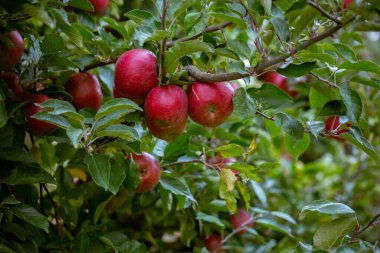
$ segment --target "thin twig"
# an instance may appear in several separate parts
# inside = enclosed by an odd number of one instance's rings
[[[42,184],[42,186],[46,192],[50,201],[51,201],[54,211],[55,220],[56,224],[55,223],[56,232],[58,236],[61,234],[60,227],[58,212],[56,203],[55,202],[50,193],[45,184]]]
[[[83,71],[88,71],[88,70],[103,66],[116,63],[116,62],[118,58],[119,57],[114,57],[112,58],[111,58],[105,61],[97,61],[85,66],[82,71],[85,72]]]
[[[310,0],[306,0],[306,3],[314,8],[320,12],[322,16],[323,16],[333,21],[337,24],[341,24],[341,22],[337,17],[333,16],[327,12],[327,11],[320,7],[320,5]]]
[[[216,31],[221,30],[228,26],[232,25],[233,23],[229,21],[225,22],[224,22],[218,25],[212,26],[205,28],[205,30],[191,37],[185,38],[187,37],[180,38],[176,40],[166,42],[166,46],[169,48],[173,46],[175,42],[182,42],[187,41],[194,40],[203,35],[203,33],[210,33]]]
[[[380,213],[376,214],[364,227],[360,228],[360,227],[352,233],[350,241],[347,243],[353,243],[356,237],[362,233],[370,227],[376,223],[377,225],[378,223],[376,222],[379,217],[380,219]]]
[[[201,71],[196,67],[191,65],[185,67],[190,76],[194,78],[199,81],[206,82],[216,82],[229,81],[243,78],[248,77],[252,75],[260,73],[268,68],[283,62],[288,58],[295,54],[301,50],[306,48],[332,35],[342,28],[350,23],[356,19],[356,15],[341,24],[337,24],[331,28],[320,34],[302,43],[296,47],[290,52],[286,54],[280,55],[268,60],[264,60],[259,63],[256,67],[252,67],[248,68],[248,73],[233,72],[229,73],[219,73],[213,74],[209,73],[205,73]]]
[[[15,22],[22,21],[32,18],[32,16],[26,14],[22,15],[15,16],[13,15],[9,15],[5,14],[7,15],[0,15],[0,20],[5,20]]]
[[[165,82],[166,71],[165,66],[165,62],[166,42],[166,37],[164,37],[161,42],[160,49],[160,84],[164,84]],[[162,6],[161,25],[161,30],[166,31],[166,15],[168,7],[168,3],[167,0],[163,0]]]
[[[39,192],[40,198],[40,212],[45,215],[45,213],[43,201],[43,192],[42,183],[40,183],[39,186],[40,194]]]
[[[325,79],[319,76],[313,72],[310,72],[310,74],[318,80],[326,84],[331,88],[333,87],[334,88],[338,88],[338,86],[332,82],[327,79]]]

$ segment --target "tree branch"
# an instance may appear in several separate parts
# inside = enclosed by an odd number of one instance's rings
[[[116,62],[118,58],[119,57],[115,57],[111,58],[105,61],[97,61],[92,63],[85,66],[82,71],[84,72],[95,68],[107,65],[116,63]]]
[[[325,83],[326,84],[331,88],[333,87],[334,88],[338,88],[338,86],[330,81],[321,77],[317,75],[313,72],[310,72],[310,74],[318,80]]]
[[[380,223],[376,222],[379,217],[380,219],[380,213],[376,214],[364,227],[360,228],[360,227],[352,233],[350,241],[347,243],[353,243],[355,238],[366,230],[373,225],[379,224]]]
[[[286,54],[280,55],[268,60],[264,60],[259,63],[256,67],[252,67],[248,68],[248,73],[241,73],[237,72],[227,73],[216,73],[218,74],[205,73],[201,71],[196,67],[191,65],[185,67],[189,75],[199,81],[208,82],[216,82],[229,81],[244,78],[262,72],[266,69],[273,66],[283,62],[288,58],[292,56],[301,50],[306,48],[332,35],[339,30],[356,19],[356,15],[341,24],[337,24],[319,35],[312,38],[302,43],[296,47],[290,52]]]
[[[160,47],[160,79],[160,84],[166,83],[165,82],[166,71],[165,66],[165,62],[166,42],[166,37],[164,37],[161,42]],[[168,7],[168,3],[167,0],[163,0],[162,6],[161,25],[161,30],[165,31],[166,29],[166,15]]]
[[[306,0],[306,3],[314,8],[320,12],[322,16],[323,16],[333,21],[337,24],[341,24],[341,22],[338,18],[333,16],[326,11],[317,4],[310,0]]]
[[[175,42],[181,42],[193,40],[201,36],[202,36],[203,33],[210,33],[216,31],[221,30],[226,27],[231,25],[234,23],[227,21],[229,22],[224,22],[218,25],[207,27],[204,31],[197,34],[191,37],[185,38],[187,37],[180,38],[176,40],[166,42],[166,46],[169,48],[173,46]]]
[[[45,184],[42,184],[42,186],[46,192],[52,204],[54,211],[55,220],[56,224],[55,223],[56,232],[59,237],[60,233],[61,235],[60,224],[58,213],[57,206],[55,202],[50,193]]]

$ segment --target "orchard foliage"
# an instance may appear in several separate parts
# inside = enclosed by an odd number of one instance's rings
[[[38,1],[24,0],[3,0],[0,10],[0,251],[5,252],[289,252],[379,252],[379,177],[380,117],[379,112],[380,66],[379,34],[380,28],[380,5],[378,0],[275,0],[156,0],[91,0]],[[219,95],[210,96],[217,89]]]

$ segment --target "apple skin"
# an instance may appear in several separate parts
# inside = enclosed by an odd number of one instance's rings
[[[341,126],[340,121],[340,117],[338,116],[331,116],[333,117],[329,117],[325,122],[325,132],[334,132],[334,135],[336,136],[329,136],[329,138],[335,139],[339,141],[344,142],[344,139],[337,137],[339,135],[350,131],[347,129],[339,129]],[[347,127],[348,127],[351,125],[346,123],[347,124],[343,124]]]
[[[149,92],[145,100],[144,110],[145,112],[145,116],[148,128],[153,135],[164,140],[169,141],[182,134],[185,129],[187,121],[188,105],[188,100],[186,94],[183,89],[175,85],[165,85],[163,86],[155,87]]]
[[[264,82],[274,84],[284,91],[290,96],[294,97],[295,93],[294,95],[292,91],[290,91],[289,86],[287,80],[287,78],[280,74],[274,71],[270,71],[258,76],[258,79]]]
[[[24,50],[24,43],[23,39],[20,34],[17,30],[15,30],[6,34],[6,35],[13,45],[9,45],[1,41],[0,42],[0,69],[13,69],[17,63],[21,60]]]
[[[343,9],[347,9],[349,3],[350,3],[354,0],[344,0],[343,5]]]
[[[157,161],[153,156],[148,153],[142,151],[141,155],[137,154],[132,154],[132,157],[138,167],[138,172],[140,176],[140,182],[139,186],[135,189],[135,192],[140,193],[148,192],[149,191],[153,189],[158,183],[160,179],[160,169],[159,165]]]
[[[89,1],[92,5],[94,9],[94,14],[100,15],[104,14],[104,13],[107,9],[108,8],[109,0],[89,0]]]
[[[13,93],[16,96],[22,100],[27,99],[29,96],[29,94],[25,92],[25,91],[20,85],[20,81],[18,73],[1,71],[0,74],[0,80],[4,80],[8,87]]]
[[[214,253],[224,253],[224,251],[221,246],[222,246],[222,240],[220,236],[216,234],[213,234],[206,238],[204,237],[203,236],[202,240],[205,246],[208,250],[209,252]]]
[[[244,223],[251,218],[251,215],[243,209],[242,208],[238,208],[237,213],[233,215],[230,215],[230,220],[234,229],[236,229],[238,228]],[[246,223],[245,227],[253,227],[253,222],[251,222],[247,224]],[[246,230],[243,230],[239,231],[239,234],[243,234],[247,231]]]
[[[143,49],[133,49],[126,52],[120,56],[116,63],[115,68],[115,80],[114,84],[116,92],[123,97],[131,99],[144,99],[148,92],[152,89],[157,86],[157,61],[155,55],[151,52],[147,50]]]
[[[230,85],[226,83],[208,83],[196,82],[191,85],[187,92],[189,104],[189,115],[192,120],[201,125],[208,127],[216,127],[220,125],[226,121],[233,111],[233,98],[234,92]]]
[[[44,94],[36,94],[31,96],[32,101],[31,103],[26,105],[25,107],[26,113],[26,117],[27,121],[25,125],[26,130],[29,134],[34,135],[41,135],[43,134],[52,132],[58,128],[58,127],[52,124],[32,118],[30,117],[42,110],[43,109],[34,104],[35,103],[42,103],[49,99],[50,99],[50,97]]]
[[[100,84],[96,76],[92,74],[86,72],[82,72],[71,75],[66,84],[65,88],[68,93],[72,96],[72,103],[77,110],[88,107],[98,111],[102,103],[103,97],[101,90]]]

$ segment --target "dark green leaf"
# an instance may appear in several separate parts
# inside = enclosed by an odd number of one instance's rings
[[[266,83],[264,83],[261,88],[257,89],[256,88],[252,88],[248,89],[248,94],[256,100],[263,108],[264,109],[272,109],[280,107],[290,103],[292,100],[290,96],[285,92],[277,86],[272,84]]]
[[[380,67],[376,64],[370,61],[360,60],[362,61],[354,62],[345,62],[339,66],[339,69],[345,69],[350,70],[363,71],[375,73],[380,74]]]
[[[340,88],[340,92],[344,103],[346,105],[347,111],[347,115],[351,121],[354,125],[358,125],[360,120],[360,117],[362,113],[362,102],[360,97],[358,93],[355,91],[349,88]]]
[[[360,83],[365,85],[370,86],[378,90],[380,90],[380,81],[379,79],[371,78],[367,78],[363,76],[357,75],[350,80],[352,82]]]
[[[167,173],[161,173],[160,185],[165,189],[171,192],[172,194],[177,195],[185,196],[188,199],[194,202],[197,202],[190,191],[189,187],[183,182]]]
[[[281,41],[288,41],[290,37],[290,35],[289,28],[287,22],[283,19],[278,17],[274,17],[270,20],[272,24],[277,35]]]
[[[68,2],[68,6],[69,5],[82,10],[92,12],[94,11],[93,5],[87,0],[71,0]]]
[[[338,54],[339,54],[345,58],[346,59],[350,61],[357,61],[357,58],[355,53],[347,46],[343,44],[337,43],[333,43],[335,44],[331,44],[337,49]]]
[[[98,111],[95,117],[95,120],[98,120],[114,112],[123,111],[132,112],[138,110],[142,110],[136,103],[128,99],[124,98],[118,98],[107,101],[103,104]]]
[[[103,130],[96,133],[97,137],[103,137],[107,136],[112,137],[117,137],[131,142],[139,140],[139,137],[137,131],[133,128],[126,125],[121,124],[117,124],[117,125],[108,126]]]
[[[222,228],[226,227],[225,226],[221,220],[216,216],[209,215],[202,212],[197,212],[196,219],[199,220],[215,224],[220,227]]]
[[[25,204],[19,204],[15,205],[10,205],[9,207],[9,211],[16,216],[20,218],[26,222],[31,224],[36,227],[43,229],[46,232],[48,232],[49,225],[47,217],[38,212],[37,210],[30,206]]]
[[[44,37],[41,47],[41,51],[45,53],[55,53],[61,51],[64,47],[64,42],[62,38],[57,34],[46,34]]]
[[[283,131],[290,135],[296,141],[300,140],[303,136],[304,134],[304,130],[302,124],[298,121],[292,117],[284,113],[280,112],[275,115],[275,124],[280,127],[281,127]]]
[[[347,111],[347,107],[346,106],[342,100],[331,100],[333,101],[328,101],[324,104],[322,108],[318,114],[318,116],[322,116],[339,115],[345,115]]]
[[[9,171],[1,180],[2,181],[10,185],[28,184],[41,183],[46,183],[55,184],[55,180],[54,179],[50,174],[40,167],[36,165],[22,166],[24,165],[19,165],[14,169]]]
[[[234,112],[238,115],[244,120],[242,121],[247,121],[248,119],[252,119],[256,114],[257,108],[252,98],[249,96],[244,88],[240,88],[235,91],[235,92],[233,100],[234,108]]]
[[[309,73],[311,71],[315,68],[316,64],[316,62],[303,62],[305,63],[297,64],[292,63],[283,68],[278,68],[276,71],[281,74],[288,77],[299,77]]]
[[[308,128],[315,137],[316,137],[323,131],[325,127],[325,123],[322,121],[307,121],[306,124]]]
[[[215,152],[219,153],[222,156],[226,158],[233,157],[239,157],[243,156],[244,152],[244,150],[240,145],[234,144],[228,144],[226,145],[217,147],[216,149],[215,147]]]
[[[302,139],[296,142],[294,142],[292,138],[288,135],[285,135],[285,148],[288,153],[295,159],[296,159],[302,154],[306,151],[309,146],[310,142],[310,136],[306,134],[305,134]]]
[[[277,223],[275,220],[269,219],[258,219],[257,218],[256,223],[264,226],[275,231],[285,234],[293,238],[294,236],[292,235],[290,227],[287,226],[282,224]]]
[[[0,149],[0,158],[5,160],[12,161],[28,163],[32,163],[35,162],[33,158],[24,150],[20,148],[12,147],[10,148],[8,148]]]
[[[167,145],[164,152],[164,159],[169,161],[177,159],[178,157],[188,152],[189,148],[189,141],[190,137],[188,134],[184,134],[176,138]]]

